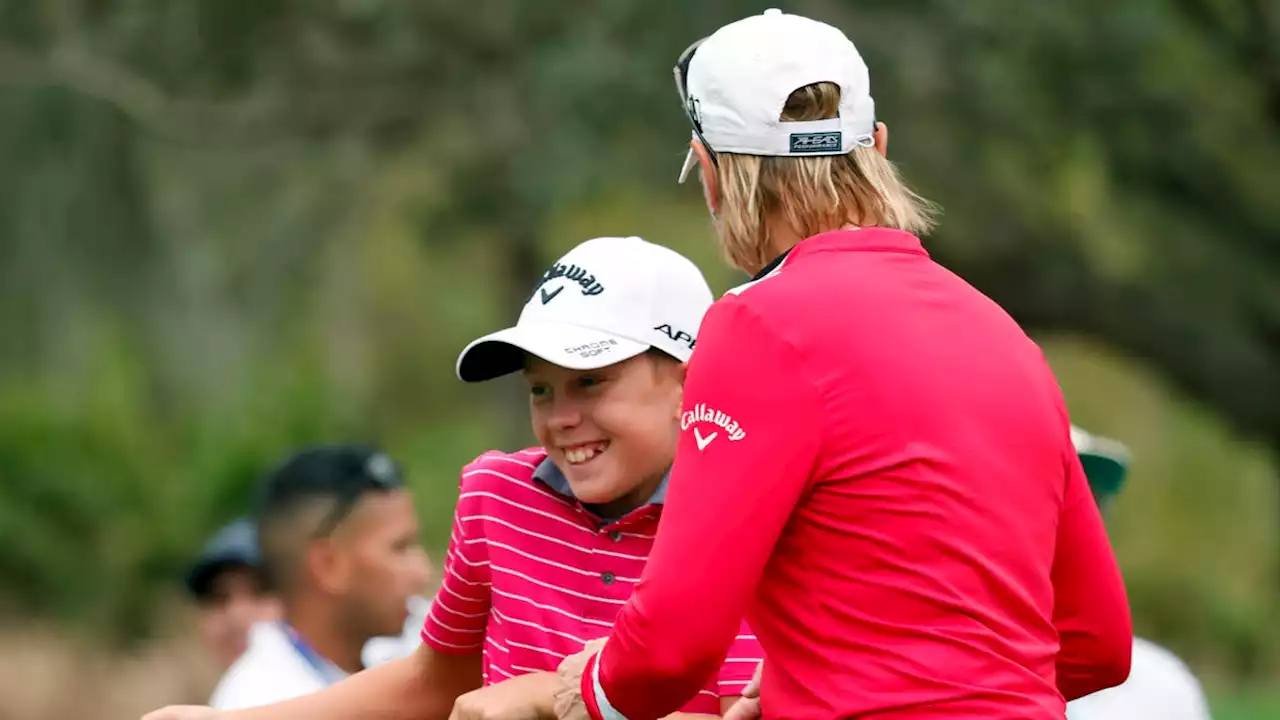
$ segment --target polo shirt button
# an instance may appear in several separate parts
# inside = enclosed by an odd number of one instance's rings
[[[622,536],[620,531],[614,530],[616,531],[611,531],[608,535],[612,541],[617,542],[621,540]]]
[[[607,585],[611,585],[615,581],[615,577],[614,573],[606,571],[602,574],[601,579],[603,583]]]

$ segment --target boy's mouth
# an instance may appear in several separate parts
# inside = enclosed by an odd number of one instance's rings
[[[609,445],[609,441],[605,440],[566,446],[563,449],[566,460],[570,465],[579,465],[590,461],[605,451]]]

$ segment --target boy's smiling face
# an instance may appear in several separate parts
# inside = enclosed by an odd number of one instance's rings
[[[674,458],[679,432],[678,420],[685,367],[674,359],[654,351],[596,370],[572,370],[551,364],[530,355],[523,372],[530,389],[530,413],[533,432],[568,481],[576,498],[584,504],[595,505],[605,517],[618,517],[647,502]]]

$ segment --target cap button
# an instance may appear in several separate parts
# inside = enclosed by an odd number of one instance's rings
[[[782,10],[775,8],[766,9],[763,14],[767,16],[770,15],[782,15]]]

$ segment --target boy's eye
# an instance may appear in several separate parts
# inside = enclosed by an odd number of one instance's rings
[[[601,379],[595,376],[589,375],[583,375],[578,378],[577,383],[579,387],[586,388],[590,388],[599,385],[601,381]]]
[[[549,392],[548,388],[543,385],[532,385],[530,388],[530,394],[534,397],[541,397],[546,396]]]

